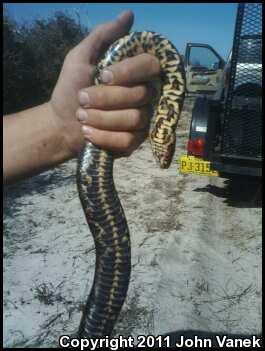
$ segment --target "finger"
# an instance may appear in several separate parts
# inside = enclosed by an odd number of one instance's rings
[[[77,113],[77,117],[80,123],[91,126],[97,129],[113,131],[135,131],[144,129],[148,128],[151,117],[151,109],[147,105],[138,109],[134,109],[112,110],[108,111],[93,109],[78,109]]]
[[[133,13],[130,11],[125,11],[114,21],[102,24],[95,28],[86,38],[82,40],[80,44],[76,46],[75,50],[83,61],[88,62],[95,65],[98,58],[108,47],[111,44],[116,40],[128,33],[133,23],[134,17]]]
[[[143,84],[132,87],[127,87],[113,86],[101,85],[89,87],[80,91],[78,95],[80,105],[84,108],[90,108],[106,110],[111,110],[132,108],[144,106],[146,104],[157,94],[155,88],[150,85]]]
[[[102,82],[107,84],[118,85],[129,85],[144,82],[150,80],[156,76],[158,76],[160,72],[160,64],[158,59],[154,56],[149,54],[144,53],[133,57],[127,58],[110,66],[101,73]]]
[[[145,130],[134,132],[135,133],[129,132],[109,131],[97,129],[89,126],[83,126],[82,131],[85,139],[102,148],[103,149],[111,151],[118,153],[124,153],[129,154],[137,148],[145,139],[148,135],[148,130]]]

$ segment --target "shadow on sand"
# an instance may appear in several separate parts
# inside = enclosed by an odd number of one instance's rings
[[[224,187],[220,187],[215,185],[209,184],[205,187],[196,189],[193,191],[200,192],[207,192],[217,197],[224,198],[226,204],[232,207],[245,208],[258,208],[262,207],[262,181],[260,178],[248,177],[236,177],[229,179],[224,180]]]

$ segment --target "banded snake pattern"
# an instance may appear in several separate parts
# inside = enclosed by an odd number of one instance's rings
[[[96,259],[93,284],[86,302],[79,327],[78,338],[96,338],[110,336],[112,332],[126,297],[130,279],[131,267],[131,255],[129,231],[126,218],[115,187],[113,176],[113,156],[110,152],[103,150],[88,141],[78,158],[77,173],[77,184],[81,203],[95,243]],[[154,106],[155,113],[154,122],[149,137],[154,157],[161,168],[169,168],[175,151],[176,129],[183,105],[185,93],[185,74],[180,55],[171,42],[158,33],[144,31],[131,33],[112,44],[98,64],[95,79],[95,84],[101,84],[99,73],[106,67],[125,58],[145,52],[154,55],[159,59],[161,67],[161,81],[159,102]]]

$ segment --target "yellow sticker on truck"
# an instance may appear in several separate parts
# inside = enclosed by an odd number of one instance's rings
[[[184,155],[180,157],[180,173],[186,174],[187,173],[210,176],[219,176],[219,172],[211,169],[211,163],[210,161],[206,161],[200,158],[193,156]]]

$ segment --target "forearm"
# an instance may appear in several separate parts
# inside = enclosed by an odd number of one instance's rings
[[[62,130],[54,117],[52,109],[49,103],[44,104],[3,118],[3,173],[4,183],[8,184],[21,179],[37,174],[73,157],[73,155],[67,146]]]

